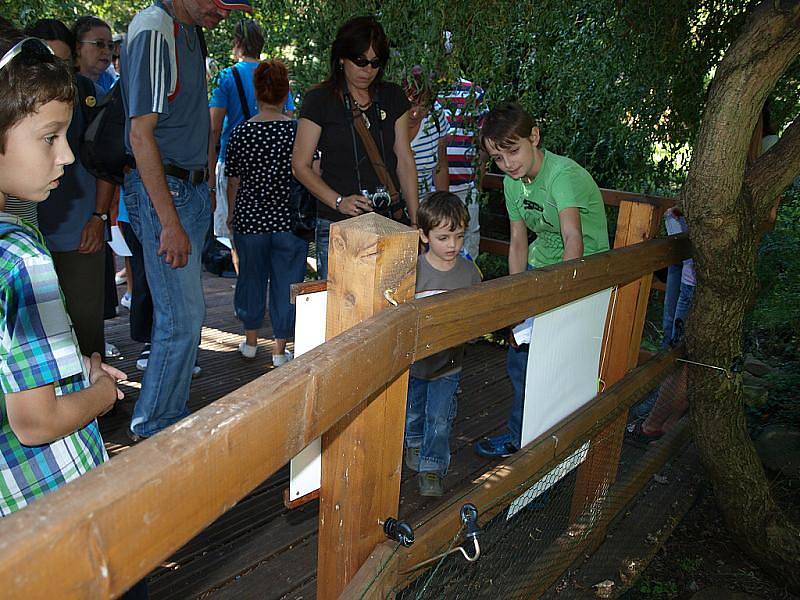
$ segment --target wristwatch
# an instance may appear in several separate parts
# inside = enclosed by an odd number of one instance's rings
[[[109,217],[107,213],[94,212],[93,211],[92,216],[98,217],[101,221],[105,222],[108,221]]]
[[[343,200],[343,197],[340,195],[336,198],[335,203],[335,209],[338,213],[340,210],[340,206]]]

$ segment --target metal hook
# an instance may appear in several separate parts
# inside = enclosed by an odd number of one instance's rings
[[[394,299],[393,294],[395,294],[397,290],[391,288],[384,291],[383,295],[386,300],[393,306],[398,307],[398,302]]]

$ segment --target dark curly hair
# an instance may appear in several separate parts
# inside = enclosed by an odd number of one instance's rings
[[[0,70],[0,154],[5,154],[7,132],[18,122],[27,116],[38,111],[41,106],[52,101],[60,101],[73,105],[76,93],[72,68],[64,61],[49,53],[39,53],[23,50]],[[18,42],[24,38],[23,34],[17,30],[0,28],[0,56],[4,55]]]

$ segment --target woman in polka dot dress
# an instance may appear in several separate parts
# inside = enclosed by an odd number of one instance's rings
[[[274,60],[260,63],[254,74],[254,85],[259,108],[258,114],[235,128],[229,141],[225,170],[229,180],[227,195],[229,210],[228,224],[233,234],[233,241],[239,256],[239,272],[234,299],[235,310],[245,329],[245,339],[238,348],[244,358],[254,358],[257,350],[258,332],[263,323],[269,287],[269,314],[275,341],[272,360],[274,366],[280,366],[293,357],[286,349],[286,341],[294,335],[295,311],[290,302],[290,284],[304,281],[308,244],[293,234],[290,227],[289,190],[291,175],[291,156],[297,123],[283,114],[283,106],[289,91],[288,71],[282,62]]]

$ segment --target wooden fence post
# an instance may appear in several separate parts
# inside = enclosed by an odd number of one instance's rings
[[[604,340],[600,377],[606,390],[616,383],[637,364],[647,307],[651,288],[652,273],[617,289],[611,299]],[[592,442],[586,459],[578,468],[570,515],[571,523],[609,490],[616,478],[627,416],[623,414],[600,432]],[[659,228],[662,207],[651,204],[622,201],[620,204],[614,245],[615,249],[645,241],[655,236]],[[597,531],[596,536],[595,540],[602,539],[602,531]]]
[[[337,598],[373,550],[384,538],[379,520],[398,515],[403,440],[408,376],[407,372],[388,384],[368,406],[355,410],[322,436],[322,464],[317,582],[317,598]],[[326,340],[333,337],[391,305],[385,294],[401,303],[414,297],[418,241],[417,231],[372,213],[333,224],[330,233]],[[382,357],[363,356],[363,361],[353,364],[352,369],[369,369],[370,360],[380,361]],[[348,380],[324,382],[327,386],[348,387]]]

